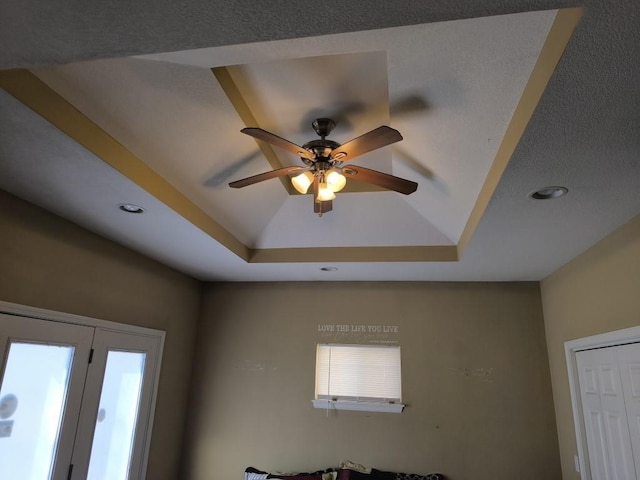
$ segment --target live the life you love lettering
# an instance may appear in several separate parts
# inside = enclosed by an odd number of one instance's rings
[[[399,333],[399,326],[395,325],[379,325],[357,324],[317,324],[317,330],[321,338],[325,341],[346,341],[360,343],[382,343],[387,344],[394,343],[398,343],[397,336]]]

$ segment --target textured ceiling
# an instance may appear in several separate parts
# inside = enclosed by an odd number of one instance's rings
[[[173,4],[154,3],[152,11],[118,2],[75,13],[54,4],[26,13],[17,1],[2,6],[0,66],[33,68],[33,72],[162,176],[249,248],[281,248],[336,245],[331,231],[344,231],[343,245],[379,246],[458,243],[487,174],[462,168],[446,145],[456,145],[482,158],[479,139],[496,138],[481,128],[506,128],[523,88],[514,71],[527,78],[540,46],[526,40],[527,29],[517,27],[504,42],[494,24],[485,44],[475,26],[492,23],[491,15],[574,6],[565,2],[495,2],[443,2],[388,4],[351,2],[326,12],[303,8],[307,2],[281,3],[259,11],[237,3],[193,4],[176,12]],[[352,257],[318,257],[315,261],[250,263],[213,240],[203,227],[145,191],[5,93],[0,93],[0,187],[201,279],[240,280],[522,280],[540,279],[640,212],[638,77],[640,7],[634,2],[595,2],[585,5],[582,17],[502,176],[457,262],[371,262]],[[359,74],[379,61],[374,52],[386,51],[389,97],[381,116],[354,113],[346,118],[341,142],[379,124],[387,111],[392,125],[403,132],[409,152],[386,147],[380,159],[370,160],[377,169],[420,181],[421,189],[409,198],[386,192],[346,194],[344,203],[322,218],[324,227],[316,231],[290,219],[312,214],[309,198],[288,195],[278,181],[233,192],[236,200],[210,200],[227,181],[270,168],[251,139],[219,139],[203,127],[208,122],[236,132],[243,126],[208,67],[271,61],[242,73],[247,82],[272,77],[271,106],[257,93],[254,99],[266,112],[263,128],[282,129],[288,138],[303,144],[302,122],[314,109],[286,99],[296,82],[278,85],[277,61],[313,55],[346,54],[368,50],[373,58],[358,66]],[[398,46],[373,45],[385,36],[373,30],[392,27],[405,31],[432,31],[435,45],[408,41],[403,48],[401,35],[392,35]],[[555,202],[533,202],[526,195],[540,186],[566,184],[571,193]],[[105,207],[119,198],[147,206],[148,212],[134,220]],[[401,116],[393,105],[418,91],[423,111]],[[177,138],[190,144],[189,159],[167,154],[161,140],[176,144]],[[356,220],[371,211],[389,214],[369,231]],[[97,61],[51,68],[46,65],[174,51],[152,57]],[[499,102],[486,93],[486,106],[480,102],[490,82],[505,97]],[[479,72],[477,103],[460,93],[473,92],[473,74]],[[324,78],[325,88],[345,93],[337,73],[334,83]],[[447,24],[468,25],[446,42]],[[445,123],[456,116],[470,119],[471,127]],[[506,49],[504,54],[492,55],[490,40]],[[170,125],[175,138],[162,133],[163,117]],[[318,270],[329,262],[340,270],[328,273]],[[472,197],[465,204],[456,188]],[[298,38],[322,34],[340,34],[321,38]],[[145,98],[150,102],[143,108],[133,108]],[[439,84],[436,73],[448,72]],[[333,108],[322,101],[316,108]],[[81,193],[89,188],[91,199]]]
[[[51,0],[37,4],[27,4],[18,0],[7,0],[2,3],[0,38],[0,68],[30,67],[74,62],[99,58],[108,58],[296,38],[341,33],[504,14],[579,6],[576,1],[532,0],[445,0],[388,2],[383,0],[318,3],[310,0],[285,0],[263,5],[236,0],[214,1],[194,0],[187,3],[177,3],[170,0],[149,0],[132,3],[127,0],[116,0],[94,5],[83,5],[82,9],[73,9],[63,0]],[[593,6],[608,11],[611,3],[593,0]],[[631,0],[619,3],[623,9],[634,4]]]

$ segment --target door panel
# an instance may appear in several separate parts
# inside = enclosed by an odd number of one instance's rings
[[[0,393],[0,398],[5,408],[8,419],[2,421],[5,427],[0,452],[0,463],[3,467],[3,474],[10,478],[51,478],[62,423],[64,406],[66,399],[74,351],[74,347],[17,342],[13,341],[10,345]]]
[[[144,367],[146,354],[142,352],[109,351],[108,353],[97,417],[95,427],[87,479],[94,480],[127,479],[134,440],[135,428],[138,414],[143,381]]]
[[[608,456],[606,448],[605,437],[602,415],[599,407],[595,410],[589,409],[585,410],[586,426],[591,471],[592,479],[603,479],[607,478],[606,466],[608,462]]]
[[[635,462],[636,475],[640,475],[640,344],[636,343],[617,347],[618,358],[621,372],[627,416],[633,450],[635,453],[634,464]]]
[[[580,390],[584,414],[591,476],[593,480],[637,480],[636,471],[625,398],[625,391],[618,358],[618,346],[577,352],[576,357],[580,382]]]
[[[0,314],[0,427],[0,464],[3,470],[1,478],[9,480],[38,479],[66,479],[70,462],[77,423],[77,415],[64,413],[79,411],[94,328],[50,322],[30,318]]]
[[[610,453],[610,469],[612,473],[611,478],[615,480],[636,480],[635,471],[630,443],[629,432],[627,422],[626,413],[610,412],[606,412],[605,417],[606,433],[609,446],[608,450]]]
[[[72,460],[74,466],[72,480],[119,480],[140,479],[146,466],[143,461],[148,439],[147,431],[151,424],[153,389],[159,364],[160,342],[158,337],[128,334],[106,330],[96,330],[93,361],[88,372],[85,397],[80,415],[78,435],[89,440],[76,448]]]

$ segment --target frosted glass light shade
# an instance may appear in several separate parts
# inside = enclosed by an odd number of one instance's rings
[[[302,194],[306,194],[310,186],[313,182],[313,177],[314,179],[312,172],[307,171],[296,176],[291,179],[292,184],[297,191]]]
[[[333,191],[333,192],[337,192],[343,189],[346,184],[346,178],[342,174],[335,170],[330,170],[326,177],[327,187]]]
[[[327,183],[321,183],[319,184],[317,200],[320,201],[327,201],[332,200],[336,198],[335,193],[328,187]]]

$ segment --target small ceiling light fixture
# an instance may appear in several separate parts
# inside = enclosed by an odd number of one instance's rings
[[[530,194],[529,196],[534,199],[541,200],[553,199],[558,198],[566,194],[569,190],[565,187],[559,186],[549,186],[540,189]]]
[[[134,204],[130,204],[124,203],[126,204],[121,204],[119,205],[119,209],[127,213],[140,214],[145,212],[144,208]]]
[[[339,269],[336,267],[321,267],[320,270],[326,272],[331,272],[336,271]]]

